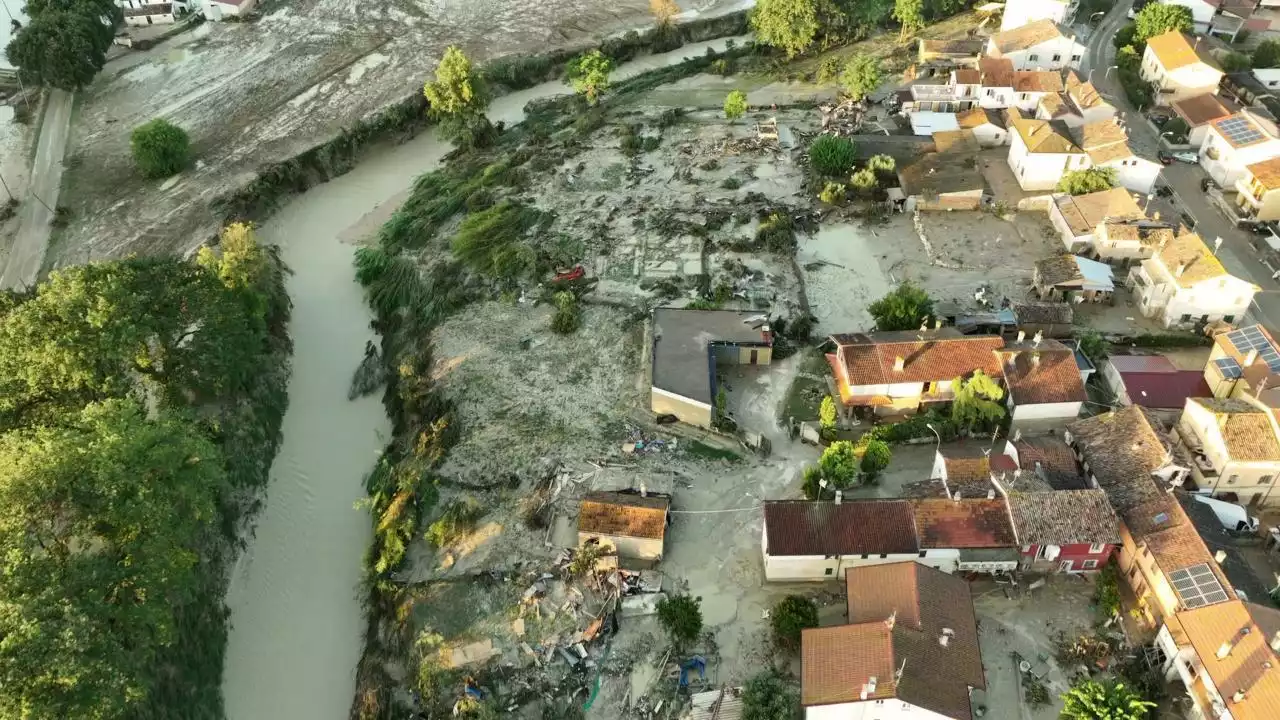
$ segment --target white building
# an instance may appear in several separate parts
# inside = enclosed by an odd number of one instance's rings
[[[1077,143],[1087,154],[1092,167],[1109,168],[1115,170],[1118,183],[1129,190],[1146,195],[1152,192],[1162,167],[1159,163],[1138,156],[1127,142],[1127,131],[1117,118],[1089,123],[1075,128],[1071,132]]]
[[[646,494],[635,494],[616,492],[593,492],[585,496],[579,507],[578,527],[579,547],[593,541],[613,550],[621,557],[645,560],[661,560],[664,550],[665,529],[670,502],[668,498]]]
[[[1245,315],[1259,287],[1245,280],[1230,275],[1197,234],[1186,232],[1169,242],[1152,257],[1130,271],[1127,284],[1138,297],[1140,309],[1144,316],[1156,319],[1165,327],[1189,327],[1217,320],[1232,323]]]
[[[1089,168],[1091,164],[1088,154],[1068,136],[1065,126],[1057,127],[1048,121],[1026,118],[1015,118],[1010,121],[1013,127],[1008,163],[1023,190],[1053,190],[1065,173]]]
[[[801,699],[805,720],[971,720],[971,690],[986,688],[972,597],[966,581],[911,562],[855,569],[846,576],[849,625],[804,629],[801,638]]]
[[[205,4],[205,15],[207,19],[216,21],[231,17],[241,17],[246,15],[254,9],[257,0],[203,0]]]
[[[1012,62],[1015,70],[1055,70],[1078,67],[1086,49],[1073,35],[1051,20],[1039,20],[1031,23],[992,35],[988,40],[987,53],[990,57],[1007,59]]]
[[[1143,79],[1154,84],[1156,91],[1155,103],[1159,105],[1166,105],[1184,98],[1205,93],[1215,94],[1224,72],[1199,38],[1191,38],[1177,31],[1170,31],[1149,39],[1140,65],[1140,74]]]
[[[116,0],[117,6],[121,8],[126,24],[134,26],[145,26],[157,24],[170,24],[175,22],[176,18],[188,12],[188,3],[184,0]]]
[[[1280,503],[1280,494],[1272,496],[1275,484],[1280,477],[1280,442],[1277,438],[1276,420],[1269,409],[1261,402],[1245,397],[1233,398],[1188,398],[1182,416],[1171,435],[1174,442],[1181,444],[1193,461],[1191,465],[1191,480],[1200,491],[1213,495],[1231,492],[1251,507],[1263,505],[1272,506]],[[1280,365],[1280,356],[1267,356],[1272,364]]]
[[[1092,83],[1083,81],[1075,71],[1066,72],[1065,91],[1057,94],[1043,96],[1035,109],[1035,118],[1046,120],[1060,120],[1070,128],[1113,118],[1116,114],[1116,108],[1104,99]]]
[[[1115,188],[1108,190],[1076,196],[1064,195],[1057,196],[1049,209],[1049,221],[1059,232],[1066,250],[1070,253],[1091,256],[1090,250],[1099,227],[1109,220],[1127,220],[1144,218],[1144,213],[1126,188]]]
[[[1012,30],[1037,21],[1046,20],[1060,24],[1067,24],[1076,10],[1078,3],[1074,0],[1008,0],[1004,6],[1000,31]]]
[[[1275,123],[1247,109],[1233,115],[1210,122],[1206,129],[1203,143],[1199,150],[1200,164],[1210,176],[1220,187],[1231,188],[1239,178],[1245,177],[1247,167],[1280,156],[1280,134]]]
[[[1008,145],[1010,133],[1007,128],[1002,113],[982,108],[975,108],[956,115],[957,123],[961,129],[970,130],[981,147],[995,147]]]
[[[1171,103],[1172,110],[1188,125],[1189,130],[1187,143],[1197,149],[1202,146],[1210,125],[1215,121],[1229,116],[1238,111],[1237,107],[1224,98],[1211,93],[1196,94]]]

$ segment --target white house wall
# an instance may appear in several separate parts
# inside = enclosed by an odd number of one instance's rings
[[[1014,29],[1040,20],[1047,19],[1060,24],[1065,22],[1069,3],[1065,0],[1010,0],[1005,3],[1000,30],[1005,31]]]
[[[1008,158],[1009,165],[1023,190],[1034,191],[1042,190],[1047,191],[1054,189],[1064,173],[1075,170],[1086,169],[1090,164],[1088,157],[1082,154],[1029,153],[1020,135],[1014,132],[1011,142],[1011,149]]]
[[[1061,238],[1065,249],[1073,254],[1079,254],[1084,247],[1093,243],[1094,237],[1092,232],[1078,235],[1071,229],[1057,204],[1052,202],[1049,209],[1049,219]]]
[[[1122,186],[1131,191],[1143,194],[1152,194],[1162,168],[1160,164],[1141,158],[1131,157],[1124,159],[1102,164],[1103,167],[1109,167],[1115,169],[1117,174],[1117,180]]]
[[[882,700],[874,700],[828,705],[805,707],[805,720],[953,720],[949,717],[894,698]],[[910,672],[909,667],[903,672]]]
[[[1234,321],[1239,321],[1248,311],[1254,295],[1254,286],[1234,277],[1228,276],[1199,283],[1192,288],[1177,288],[1176,292],[1170,297],[1161,314],[1161,321],[1167,327],[1185,323],[1193,324],[1206,314],[1211,321],[1232,317]],[[1182,320],[1183,314],[1192,316],[1187,322]]]
[[[1280,140],[1273,138],[1257,144],[1241,148],[1232,147],[1214,128],[1209,127],[1206,133],[1199,153],[1201,165],[1219,186],[1229,188],[1244,175],[1246,166],[1280,156]],[[1209,156],[1210,149],[1215,150],[1218,157],[1215,159]]]
[[[1067,402],[1060,403],[1015,404],[1011,415],[1012,422],[1044,420],[1074,420],[1079,416],[1083,402]]]
[[[1202,33],[1206,30],[1213,19],[1216,11],[1216,7],[1202,0],[1161,0],[1161,4],[1182,6],[1187,8],[1191,11],[1193,22],[1196,26],[1196,30]]]
[[[864,567],[908,561],[913,561],[952,574],[959,563],[959,550],[926,550],[926,557],[920,557],[918,553],[870,554],[865,558],[861,554],[830,557],[818,556],[772,556],[765,553],[764,560],[766,581],[774,582],[800,582],[842,579],[850,568]]]
[[[975,137],[981,147],[995,147],[1007,145],[1009,141],[1010,132],[993,124],[988,123],[979,126],[972,129]]]
[[[1085,48],[1069,38],[1059,37],[1048,40],[1028,49],[1003,53],[999,56],[1011,60],[1015,70],[1057,70],[1068,67],[1077,68],[1081,61]]]

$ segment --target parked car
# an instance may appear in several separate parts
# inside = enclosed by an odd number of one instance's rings
[[[1169,154],[1177,161],[1192,164],[1197,164],[1199,161],[1199,157],[1197,153],[1188,151],[1176,151]]]
[[[1172,154],[1163,150],[1157,151],[1157,158],[1160,163],[1166,166],[1168,166],[1172,164],[1174,160]]]

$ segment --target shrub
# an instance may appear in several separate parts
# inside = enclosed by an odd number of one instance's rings
[[[875,172],[868,168],[862,168],[853,173],[850,179],[850,187],[858,194],[862,196],[867,196],[878,187],[878,180]]]
[[[828,181],[819,195],[819,200],[830,205],[839,205],[844,204],[847,188],[843,183]]]
[[[779,253],[789,253],[795,249],[796,241],[794,223],[789,214],[775,212],[762,222],[756,234],[756,243],[769,251]]]
[[[147,178],[161,178],[170,176],[183,170],[190,162],[190,140],[186,132],[179,127],[161,118],[157,118],[134,129],[131,136],[131,149],[135,163]]]
[[[741,187],[742,182],[738,178],[730,177],[724,179],[721,183],[721,188],[729,190],[736,190]]]
[[[817,74],[817,81],[822,84],[826,84],[834,82],[838,79],[841,70],[838,59],[833,57],[828,57],[823,60],[820,65]]]
[[[876,478],[891,462],[892,453],[887,443],[873,439],[863,443],[863,454],[860,466],[861,471],[869,478]]]
[[[1237,52],[1229,52],[1219,60],[1224,71],[1229,73],[1238,72],[1250,69],[1251,65],[1251,60],[1250,56]]]
[[[835,429],[838,415],[835,402],[832,396],[826,395],[820,403],[819,416],[820,427],[825,430]]]
[[[1187,143],[1190,129],[1186,121],[1179,117],[1174,117],[1167,122],[1161,129],[1162,138],[1167,132],[1170,143],[1179,144]]]
[[[680,648],[686,647],[696,641],[701,633],[703,622],[700,606],[701,598],[682,594],[665,597],[658,602],[656,610],[659,621],[666,630],[673,644]]]
[[[878,154],[868,159],[866,167],[881,177],[892,176],[896,171],[896,160],[891,156],[883,154]]]
[[[798,595],[788,595],[776,604],[770,616],[770,622],[774,641],[779,647],[792,652],[799,650],[802,630],[819,626],[818,609],[814,600]]]
[[[1114,168],[1106,167],[1094,167],[1086,169],[1071,171],[1063,174],[1056,188],[1057,192],[1063,192],[1075,196],[1106,190],[1117,186],[1117,173]]]
[[[879,60],[874,57],[860,55],[851,59],[844,67],[840,77],[841,87],[853,100],[860,100],[870,94],[879,86],[881,79]]]
[[[551,329],[558,334],[570,334],[576,331],[581,325],[581,318],[577,298],[572,292],[560,291],[553,296],[553,301],[557,309],[551,320]]]
[[[599,98],[610,86],[609,76],[613,69],[613,61],[598,50],[594,50],[583,54],[571,61],[568,67],[568,77],[575,91],[584,97],[590,105],[594,105],[598,102]]]
[[[736,90],[729,93],[725,99],[723,108],[726,118],[733,120],[742,117],[745,113],[747,109],[747,97],[742,91]]]
[[[833,487],[837,489],[843,489],[852,485],[857,479],[860,467],[860,459],[855,445],[849,441],[836,441],[827,447],[820,457],[818,466],[822,473],[822,477]]]
[[[806,498],[810,500],[816,500],[821,499],[822,491],[821,482],[823,478],[821,469],[817,466],[813,465],[806,465],[802,472],[802,491]]]
[[[1068,692],[1062,695],[1064,706],[1060,716],[1064,720],[1145,720],[1148,716],[1148,711],[1156,705],[1140,697],[1122,683],[1113,680],[1102,683],[1089,679],[1084,679],[1071,688]]]
[[[1099,332],[1095,330],[1089,330],[1080,336],[1079,341],[1079,346],[1082,353],[1097,367],[1105,360],[1109,352],[1109,346],[1107,342]]]
[[[1251,60],[1253,68],[1271,68],[1280,67],[1280,41],[1272,40],[1263,40],[1253,51]]]
[[[1104,621],[1118,614],[1121,610],[1121,601],[1118,568],[1114,562],[1110,562],[1097,574],[1093,600],[1100,621]]]
[[[483,512],[477,503],[469,499],[451,501],[444,506],[441,517],[435,521],[429,526],[425,536],[427,541],[437,548],[446,546],[470,532],[475,526],[477,520],[483,516]]]
[[[852,140],[827,134],[823,134],[814,140],[809,147],[809,158],[810,164],[814,171],[821,175],[833,177],[840,177],[845,175],[853,166],[856,156],[856,147]]]
[[[915,330],[932,319],[933,311],[933,301],[924,290],[907,280],[880,299],[871,304],[868,309],[876,323],[876,329],[880,331],[894,331]]]
[[[539,216],[538,212],[517,203],[504,201],[498,205],[466,216],[451,242],[452,252],[457,259],[479,273],[503,282],[512,282],[531,273],[535,264],[534,252],[523,240],[524,233],[532,227]]]
[[[744,689],[742,700],[742,720],[799,720],[799,694],[794,686],[773,671],[766,671],[750,679]]]

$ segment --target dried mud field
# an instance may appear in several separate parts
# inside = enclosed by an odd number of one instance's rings
[[[477,63],[502,55],[578,44],[652,23],[646,0],[549,0],[533,3],[510,0],[392,0],[378,4],[348,0],[268,0],[258,21],[245,23],[207,23],[147,51],[133,53],[111,62],[77,100],[61,203],[72,211],[70,226],[54,236],[46,261],[47,268],[99,258],[188,251],[215,232],[219,221],[209,202],[249,181],[259,168],[291,157],[338,134],[343,128],[416,91],[450,43],[458,45]],[[161,116],[188,130],[198,161],[194,168],[164,183],[143,180],[133,169],[127,139],[133,127]],[[687,0],[681,4],[687,17],[719,13],[741,5],[727,0]]]

